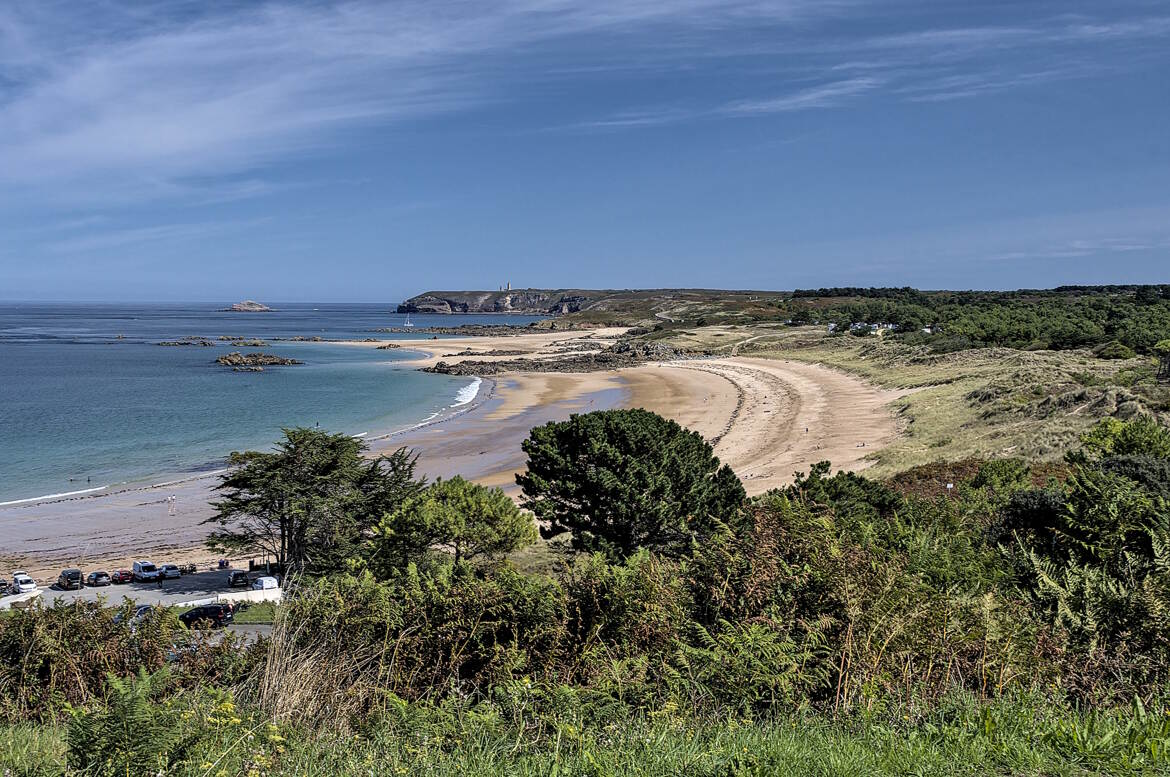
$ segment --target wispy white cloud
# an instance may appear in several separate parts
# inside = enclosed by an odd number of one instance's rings
[[[833,107],[883,86],[884,80],[872,77],[859,77],[819,85],[799,90],[785,95],[763,99],[738,101],[726,105],[720,109],[721,113],[736,116],[746,116],[807,110]]]
[[[575,130],[609,130],[653,127],[685,121],[738,118],[840,107],[867,95],[897,102],[944,102],[978,97],[1057,82],[1119,74],[1170,57],[1170,16],[1095,22],[1080,17],[1047,18],[1027,25],[931,28],[876,35],[835,36],[830,29],[811,36],[785,37],[741,50],[739,55],[759,58],[784,57],[786,65],[773,75],[791,88],[786,94],[744,98],[708,108],[661,106],[650,110],[619,113],[567,126]]]
[[[979,278],[1003,277],[1004,270],[989,270],[988,264],[1007,266],[1022,273],[1024,269],[1076,264],[1076,260],[1101,261],[1101,278],[1149,264],[1152,258],[1170,247],[1170,204],[1162,203],[1149,206],[1052,213],[1039,216],[996,219],[978,224],[964,223],[888,233],[881,232],[839,240],[820,241],[793,247],[793,251],[820,256],[846,273],[861,277],[873,272],[908,279],[929,277],[934,274],[950,278],[948,288],[965,287],[954,280],[954,267],[970,275],[970,287],[980,287]]]
[[[91,232],[49,242],[44,247],[54,253],[73,254],[147,244],[157,244],[171,242],[183,242],[246,230],[260,225],[268,219],[248,219],[165,224]]]
[[[988,255],[986,259],[993,261],[1021,261],[1066,259],[1113,254],[1121,254],[1154,249],[1160,241],[1151,239],[1147,235],[1133,236],[1117,236],[1089,239],[1070,239],[1032,246],[1028,248],[1008,251]]]

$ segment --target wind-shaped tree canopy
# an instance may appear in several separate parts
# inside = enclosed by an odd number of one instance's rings
[[[297,428],[284,430],[285,437],[272,452],[237,453],[232,455],[231,468],[217,488],[225,496],[213,504],[216,514],[206,521],[219,527],[208,536],[208,545],[218,552],[262,553],[273,557],[287,573],[322,573],[340,569],[360,552],[365,538],[379,519],[419,491],[424,485],[413,477],[416,457],[404,449],[374,459],[364,458],[365,443],[350,436],[315,429]]]
[[[695,538],[703,538],[734,516],[747,496],[736,474],[715,456],[712,447],[699,434],[644,409],[599,411],[571,416],[567,422],[553,422],[533,429],[522,447],[528,458],[528,471],[516,477],[525,497],[524,504],[546,525],[540,530],[546,538],[569,530],[574,547],[624,557],[641,548],[675,556],[685,552]]]

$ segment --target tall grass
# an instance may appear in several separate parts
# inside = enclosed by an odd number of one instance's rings
[[[669,710],[633,719],[616,719],[596,729],[565,720],[542,726],[532,720],[506,724],[492,708],[481,705],[461,708],[408,705],[362,735],[311,734],[285,727],[271,727],[244,714],[242,722],[215,727],[188,758],[168,771],[177,777],[219,775],[449,775],[695,775],[699,776],[800,775],[856,777],[872,775],[1153,775],[1169,771],[1170,719],[1164,711],[1123,710],[1112,713],[1089,713],[1020,697],[983,706],[958,697],[925,718],[908,720],[901,716],[838,719],[808,714],[751,723],[736,718],[691,720]],[[63,729],[17,725],[0,729],[0,762],[12,777],[65,775]]]

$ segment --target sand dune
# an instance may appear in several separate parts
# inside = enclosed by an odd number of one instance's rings
[[[750,495],[792,482],[793,473],[821,460],[830,460],[835,470],[861,470],[873,463],[869,456],[898,437],[898,427],[888,405],[904,393],[879,389],[857,378],[825,367],[796,362],[735,358],[681,362],[634,369],[622,372],[632,389],[630,405],[648,408],[699,432],[714,445],[716,454],[739,474]]]

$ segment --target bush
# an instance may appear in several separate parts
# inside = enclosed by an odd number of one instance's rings
[[[372,530],[373,538],[367,543],[369,567],[385,578],[433,548],[450,551],[456,564],[480,557],[496,558],[530,544],[537,540],[537,529],[530,515],[523,513],[500,488],[488,488],[457,476],[448,480],[438,480],[418,494],[405,499],[399,507],[384,517]]]
[[[1098,358],[1110,360],[1121,360],[1135,358],[1136,354],[1131,348],[1115,340],[1102,344],[1093,348],[1093,352]]]

